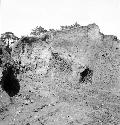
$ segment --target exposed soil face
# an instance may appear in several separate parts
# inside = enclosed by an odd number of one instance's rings
[[[120,125],[120,68],[120,54],[119,41],[116,37],[111,35],[107,36],[100,33],[99,27],[95,24],[92,24],[87,26],[80,26],[69,30],[65,30],[57,31],[52,37],[45,39],[41,38],[41,39],[30,37],[26,37],[21,39],[13,46],[11,54],[5,51],[0,49],[1,63],[1,79],[0,86],[1,84],[0,93],[1,97],[0,106],[0,123],[3,124],[28,125],[26,124],[35,125],[53,125],[51,124],[60,125],[58,124],[67,125],[94,125],[98,124],[105,125]],[[2,54],[6,55],[4,59]]]

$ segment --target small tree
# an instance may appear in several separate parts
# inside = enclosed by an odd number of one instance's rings
[[[55,32],[57,30],[53,29],[49,29],[50,32]]]
[[[0,39],[1,43],[3,43],[6,50],[10,53],[12,49],[13,48],[11,48],[14,43],[20,39],[18,37],[13,34],[15,33],[10,32],[6,32],[2,34],[1,35]]]
[[[70,26],[65,25],[67,26],[60,26],[62,31],[63,30],[70,28],[68,27]]]
[[[15,33],[10,32],[6,32],[2,34],[1,35],[1,39],[0,37],[1,41],[1,42],[5,43],[5,45],[10,47],[11,44],[20,39],[18,37],[13,34]]]
[[[37,36],[41,36],[41,34],[43,34],[47,32],[47,30],[40,26],[38,26],[34,29],[31,30],[33,31],[29,34],[32,35]]]
[[[79,27],[81,26],[76,22],[75,24],[71,25],[61,26],[61,30],[63,30],[68,29],[68,30]]]
[[[81,27],[79,26],[81,25],[76,22],[74,25],[74,27]]]

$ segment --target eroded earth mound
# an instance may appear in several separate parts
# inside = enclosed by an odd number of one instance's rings
[[[0,67],[1,69],[0,75],[1,79],[0,86],[0,125],[120,125],[120,57],[120,40],[118,40],[116,36],[110,35],[105,35],[101,33],[99,27],[95,24],[91,24],[87,26],[80,26],[69,29],[58,30],[53,34],[49,33],[50,37],[46,40],[38,38],[32,37],[26,37],[22,38],[16,43],[14,45],[12,49],[11,56],[2,46],[0,51],[1,61]]]

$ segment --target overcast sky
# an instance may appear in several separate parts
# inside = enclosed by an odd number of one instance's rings
[[[0,32],[3,33],[7,31],[11,31],[12,32],[16,35],[20,37],[22,35],[26,35],[30,33],[32,28],[33,29],[37,26],[41,26],[47,29],[53,28],[56,29],[60,28],[61,25],[70,25],[76,22],[76,21],[81,25],[87,25],[91,23],[95,23],[100,27],[100,31],[104,33],[105,34],[109,34],[116,35],[120,40],[120,0],[2,0],[0,4],[1,4],[1,8],[0,15],[2,15],[2,20],[1,24],[2,28]]]

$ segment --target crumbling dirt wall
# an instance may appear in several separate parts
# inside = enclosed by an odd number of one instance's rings
[[[119,68],[120,60],[120,47],[119,49],[120,42],[115,36],[109,35],[105,35],[101,33],[99,27],[95,24],[91,24],[87,26],[74,27],[71,29],[67,29],[56,31],[55,35],[51,37],[46,41],[39,39],[35,39],[28,37],[19,40],[17,44],[13,48],[12,52],[11,57],[19,66],[19,72],[17,76],[20,85],[20,89],[19,93],[15,95],[13,99],[13,103],[11,106],[15,107],[11,114],[15,114],[11,116],[9,120],[6,116],[6,119],[13,123],[20,125],[29,123],[34,124],[41,124],[45,125],[54,124],[74,124],[89,125],[102,124],[119,125],[120,121],[120,112],[119,114],[120,102],[120,66]]]

